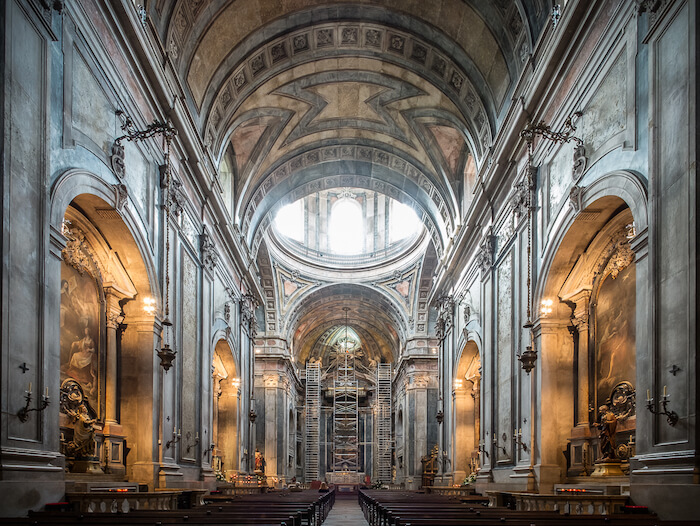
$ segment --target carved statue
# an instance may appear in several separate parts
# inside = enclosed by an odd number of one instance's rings
[[[96,416],[85,397],[82,388],[78,382],[72,379],[66,379],[61,386],[61,393],[60,410],[68,416],[73,426],[73,438],[65,446],[67,456],[77,459],[92,457],[94,453],[94,440]]]
[[[615,436],[617,425],[617,418],[607,405],[602,405],[599,409],[599,422],[593,425],[599,429],[600,447],[603,461],[616,459],[616,441]]]
[[[256,447],[255,456],[255,471],[260,473],[264,473],[265,472],[265,468],[266,462],[264,457]]]

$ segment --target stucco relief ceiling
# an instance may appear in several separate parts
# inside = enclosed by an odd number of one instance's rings
[[[509,97],[549,14],[546,0],[360,0],[156,0],[153,18],[176,72],[196,125],[215,162],[225,158],[234,171],[233,220],[258,263],[265,292],[266,329],[292,340],[300,358],[314,356],[313,345],[337,323],[344,305],[353,308],[353,327],[376,359],[385,358],[411,332],[426,334],[431,277],[470,204],[462,197],[468,169],[472,180],[485,161],[491,142],[506,114]],[[277,210],[285,204],[318,191],[345,187],[370,189],[412,206],[424,223],[429,243],[418,274],[370,288],[352,280],[312,284],[291,273],[284,280],[274,266],[264,236]],[[379,271],[373,281],[389,279]]]

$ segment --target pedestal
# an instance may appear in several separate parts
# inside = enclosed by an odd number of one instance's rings
[[[610,460],[608,461],[596,462],[594,471],[591,475],[591,477],[623,477],[625,476],[621,469],[621,461],[617,460]]]
[[[125,475],[126,471],[126,467],[124,461],[124,447],[125,437],[123,434],[122,426],[117,424],[106,424],[103,430],[104,436],[104,443],[103,447],[106,448],[106,472],[118,475]]]

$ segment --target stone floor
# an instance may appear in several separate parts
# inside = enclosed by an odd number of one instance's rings
[[[338,496],[332,509],[323,524],[323,526],[367,526],[368,524],[363,515],[357,499],[357,495]]]

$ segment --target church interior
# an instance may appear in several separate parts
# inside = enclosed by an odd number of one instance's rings
[[[698,301],[698,3],[683,0],[5,0],[2,9],[2,257],[0,517],[18,517],[64,506],[96,513],[175,509],[184,502],[249,497],[263,507],[284,495],[313,494],[321,523],[336,496],[351,494],[371,525],[381,500],[447,498],[524,511],[608,515],[638,508],[666,520],[700,517]]]

